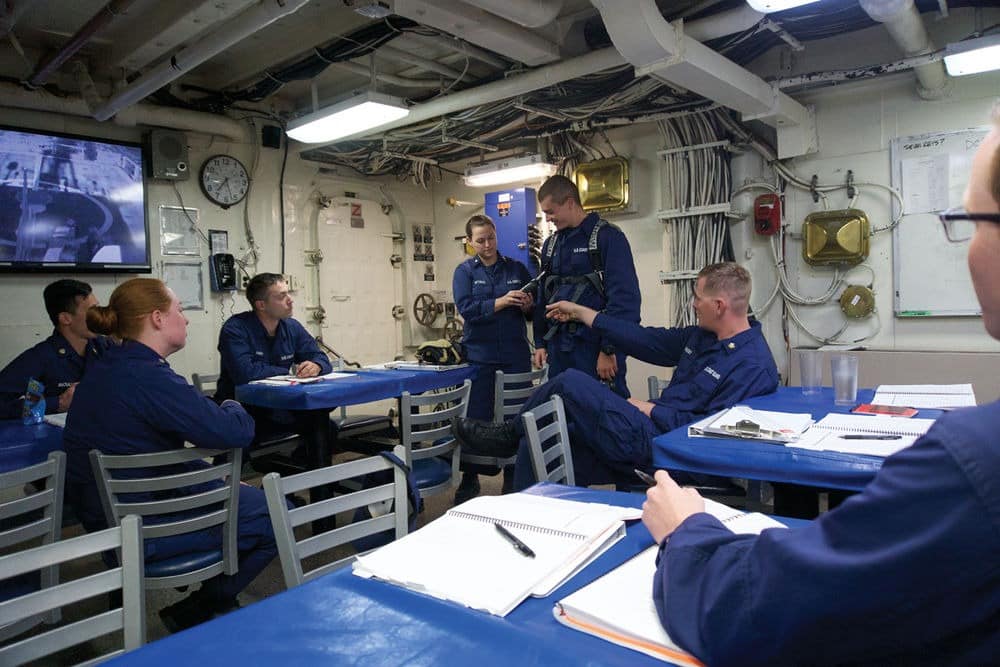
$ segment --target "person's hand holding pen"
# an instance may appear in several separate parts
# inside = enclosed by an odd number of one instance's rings
[[[658,545],[676,530],[679,525],[690,516],[705,511],[704,500],[695,489],[679,487],[665,470],[660,470],[655,473],[655,480],[644,473],[640,476],[645,481],[655,481],[655,486],[651,486],[647,491],[647,498],[643,505],[642,520]]]
[[[320,374],[321,368],[317,363],[310,361],[304,361],[297,364],[293,364],[289,374],[302,378],[314,377]]]

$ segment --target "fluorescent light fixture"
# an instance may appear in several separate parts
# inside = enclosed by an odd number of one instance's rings
[[[816,2],[819,0],[747,0],[747,4],[753,9],[762,13],[774,13]]]
[[[1000,33],[992,35],[971,39],[946,45],[944,60],[947,72],[952,76],[960,76],[993,70],[1000,69]]]
[[[410,112],[401,99],[371,91],[366,91],[325,108],[320,109],[290,122],[286,132],[290,138],[303,143],[319,143],[331,141],[376,127],[404,117]]]
[[[522,157],[512,158],[492,162],[469,165],[466,170],[464,180],[469,187],[484,187],[514,182],[520,182],[538,180],[553,175],[557,169],[556,165],[544,162],[540,155],[530,155]]]

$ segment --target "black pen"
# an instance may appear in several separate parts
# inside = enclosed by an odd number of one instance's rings
[[[903,437],[899,435],[872,435],[850,434],[840,436],[841,439],[854,440],[897,440]]]
[[[643,471],[639,469],[634,469],[634,471],[641,481],[651,487],[656,486],[657,482],[654,477]]]
[[[495,521],[494,525],[496,529],[507,541],[511,543],[518,552],[527,557],[534,558],[536,554],[528,546],[499,523]]]

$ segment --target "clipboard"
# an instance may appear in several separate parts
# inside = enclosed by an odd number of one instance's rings
[[[688,437],[712,437],[733,438],[783,444],[794,443],[815,422],[810,414],[800,413],[791,413],[757,410],[744,406],[734,406],[688,426]]]

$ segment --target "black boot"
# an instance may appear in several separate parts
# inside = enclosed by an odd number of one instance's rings
[[[478,474],[470,472],[464,472],[462,478],[461,482],[454,495],[454,504],[458,505],[479,495],[481,491],[480,483],[478,478]]]
[[[507,457],[512,456],[517,452],[520,435],[517,431],[515,421],[511,420],[499,424],[466,418],[456,417],[452,423],[452,432],[469,453],[500,457]]]

